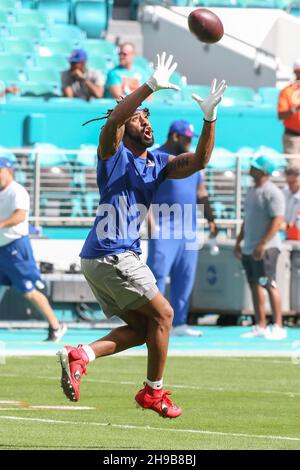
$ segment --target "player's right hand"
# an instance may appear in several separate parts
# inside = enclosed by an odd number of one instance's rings
[[[176,62],[172,64],[173,59],[173,55],[169,55],[166,59],[166,52],[163,52],[161,55],[157,54],[157,60],[155,68],[153,74],[150,78],[146,83],[153,91],[153,92],[157,91],[161,89],[173,89],[179,91],[180,89],[179,87],[169,81],[171,76],[177,67],[177,63]]]

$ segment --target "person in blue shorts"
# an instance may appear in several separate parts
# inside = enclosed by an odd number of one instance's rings
[[[26,297],[46,318],[49,324],[49,331],[47,340],[56,342],[60,340],[67,330],[66,325],[59,323],[45,295],[39,290],[44,288],[40,273],[36,264],[28,235],[29,231],[28,218],[30,201],[28,193],[24,187],[17,183],[14,178],[13,166],[9,158],[0,157],[0,301],[3,296],[6,289],[2,286],[11,286]]]
[[[206,167],[214,148],[216,110],[226,87],[225,80],[218,85],[213,81],[210,94],[206,99],[194,95],[204,114],[204,125],[195,152],[188,152],[175,156],[160,152],[153,153],[147,149],[153,146],[154,140],[148,109],[141,107],[141,103],[159,89],[179,89],[169,81],[177,65],[173,63],[173,56],[166,57],[166,52],[157,57],[157,64],[152,76],[141,86],[122,100],[107,116],[107,120],[100,133],[98,149],[97,179],[100,195],[100,200],[95,221],[80,254],[82,272],[107,317],[119,316],[126,324],[114,329],[107,335],[88,345],[75,347],[67,346],[58,352],[62,371],[61,384],[65,395],[72,401],[79,401],[81,379],[89,362],[97,358],[117,353],[146,343],[148,352],[147,363],[147,374],[144,386],[135,396],[136,403],[143,408],[150,409],[164,417],[177,418],[183,411],[170,400],[170,392],[163,390],[163,374],[167,358],[169,337],[173,318],[173,310],[170,304],[158,290],[155,279],[150,269],[141,259],[140,236],[140,225],[146,217],[148,209],[159,186],[166,178],[186,178]]]
[[[170,221],[170,236],[167,240],[160,236],[150,238],[148,248],[149,249],[147,263],[154,275],[160,292],[165,293],[166,279],[170,274],[170,301],[174,310],[173,328],[171,334],[175,336],[202,336],[202,332],[188,327],[187,322],[189,302],[193,287],[198,256],[198,247],[189,250],[189,242],[186,236],[183,224],[179,226],[175,237],[177,217],[173,217]],[[170,208],[175,205],[183,211],[185,205],[190,205],[192,212],[192,231],[196,231],[197,202],[204,205],[204,216],[207,218],[211,237],[216,237],[217,229],[209,202],[207,192],[203,180],[201,172],[197,172],[184,179],[168,179],[161,184],[156,193],[152,202],[159,205],[167,203]],[[192,139],[198,137],[194,132],[192,124],[184,120],[176,120],[170,126],[166,143],[153,152],[162,152],[174,155],[178,155],[190,150]],[[148,225],[151,233],[162,233],[162,225],[168,222],[168,214],[158,214],[158,220],[155,220],[154,214],[150,207],[148,218]]]

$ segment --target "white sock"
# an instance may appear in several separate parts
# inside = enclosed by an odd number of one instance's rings
[[[91,362],[96,359],[96,358],[95,354],[93,350],[89,345],[86,345],[81,348],[86,352],[86,353],[88,357],[89,361],[90,362]]]
[[[148,385],[152,388],[157,390],[162,388],[163,386],[163,379],[159,380],[160,381],[155,381],[153,382],[148,379],[146,379],[146,381],[147,385]]]

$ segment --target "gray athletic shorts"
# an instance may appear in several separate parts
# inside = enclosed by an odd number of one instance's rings
[[[155,296],[158,291],[155,278],[148,266],[140,259],[140,255],[132,251],[127,251],[120,254],[107,256],[97,259],[81,259],[81,269],[97,301],[108,318],[116,315],[121,317],[123,313],[129,310],[134,310],[145,304]]]

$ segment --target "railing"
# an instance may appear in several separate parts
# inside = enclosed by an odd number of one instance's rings
[[[30,220],[36,227],[43,226],[91,226],[95,216],[99,201],[99,194],[96,179],[96,164],[97,160],[95,147],[77,150],[21,148],[6,149],[6,151],[15,154],[15,179],[28,190],[31,200],[31,207]],[[229,157],[218,152],[218,159],[224,163],[228,158],[228,165],[222,165],[223,170],[210,166],[205,170],[204,179],[216,220],[220,228],[235,233],[240,227],[243,217],[245,194],[252,183],[249,174],[249,158],[244,155],[233,154]],[[271,178],[281,188],[285,183],[283,157],[286,161],[294,157],[290,155],[279,155],[281,165]],[[6,152],[2,148],[1,153]]]

